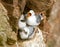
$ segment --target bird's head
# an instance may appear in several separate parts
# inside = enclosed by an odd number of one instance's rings
[[[26,18],[30,18],[29,17],[34,15],[36,13],[32,10],[30,10],[27,14]]]
[[[29,13],[34,14],[36,13],[32,10],[30,10]]]

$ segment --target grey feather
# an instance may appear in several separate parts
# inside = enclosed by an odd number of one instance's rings
[[[36,22],[39,23],[40,23],[41,19],[41,15],[38,14],[36,17],[37,18]]]

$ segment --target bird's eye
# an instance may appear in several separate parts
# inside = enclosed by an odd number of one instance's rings
[[[31,16],[31,13],[28,13],[28,17]]]
[[[21,20],[21,22],[25,22],[25,20]]]
[[[28,14],[31,16],[31,13]]]

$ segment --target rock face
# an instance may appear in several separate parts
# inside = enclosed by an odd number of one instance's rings
[[[11,41],[15,42],[17,40],[15,39],[16,37],[14,39],[12,34],[16,34],[12,32],[12,29],[8,22],[8,18],[9,19],[7,15],[7,12],[3,5],[0,3],[0,46],[7,47],[6,43],[8,40],[9,44],[13,42]]]
[[[51,26],[50,31],[52,35],[49,39],[47,45],[48,43],[48,47],[60,47],[60,2],[59,4],[60,0],[55,0],[55,2],[52,8],[48,22],[49,22]]]
[[[26,13],[25,12],[30,10],[31,9],[32,9],[36,12],[46,11],[47,10],[51,7],[54,2],[54,0],[31,0],[33,1],[29,0],[19,0],[16,1],[16,0],[14,0],[15,1],[17,2],[18,1],[18,4],[17,6],[19,6],[20,12],[20,13],[24,13],[22,12]],[[14,8],[13,3],[13,0],[7,0],[1,0],[3,4],[11,15],[12,13],[12,12]],[[16,4],[17,3],[15,3],[15,4]],[[11,11],[10,12],[10,10],[11,10]]]

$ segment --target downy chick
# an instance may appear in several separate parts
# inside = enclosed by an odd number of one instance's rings
[[[41,14],[36,15],[34,11],[32,10],[31,10],[27,13],[26,17],[26,21],[28,25],[35,26],[39,25],[41,20],[43,20],[43,18]]]
[[[26,26],[23,30],[22,29],[20,33],[19,31],[19,34],[21,38],[22,39],[29,39],[29,37],[31,38],[34,36],[33,33],[34,35],[34,28],[31,26],[27,27]],[[31,37],[30,36],[32,35],[32,37]]]

